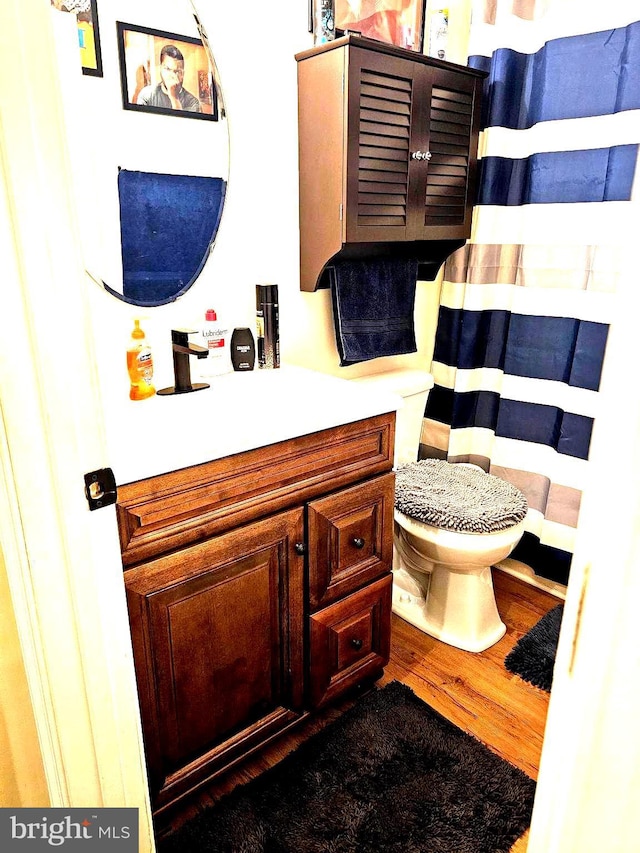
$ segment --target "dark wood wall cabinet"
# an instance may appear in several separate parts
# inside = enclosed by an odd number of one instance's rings
[[[156,816],[284,730],[349,689],[379,677],[389,657],[394,476],[392,472],[395,418],[392,412],[119,487],[117,514],[152,802]]]
[[[298,54],[301,289],[308,292],[326,284],[326,267],[334,259],[370,258],[381,255],[418,258],[424,278],[434,278],[444,259],[470,236],[472,206],[474,202],[482,83],[487,74],[358,36],[350,35]]]

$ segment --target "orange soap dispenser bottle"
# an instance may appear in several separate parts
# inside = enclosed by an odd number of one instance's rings
[[[134,322],[134,328],[131,334],[131,342],[127,352],[127,366],[131,384],[129,396],[131,400],[142,400],[152,396],[156,393],[153,383],[153,362],[151,349],[145,339],[145,333],[140,327],[140,322],[137,318]]]

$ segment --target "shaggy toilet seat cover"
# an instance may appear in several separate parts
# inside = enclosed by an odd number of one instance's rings
[[[499,531],[514,526],[526,516],[527,502],[521,491],[511,484],[474,467],[433,459],[426,459],[401,466],[396,473],[395,502],[396,509],[414,519],[433,526],[459,532],[486,533]]]

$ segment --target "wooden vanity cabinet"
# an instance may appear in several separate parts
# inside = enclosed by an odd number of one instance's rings
[[[475,193],[482,82],[487,74],[365,38],[351,35],[298,54],[301,290],[315,291],[323,266],[341,250],[348,258],[400,251],[427,261],[439,241],[464,241],[470,236],[472,207]]]
[[[137,682],[153,806],[156,815],[349,688],[379,676],[389,657],[391,568],[394,478],[392,472],[395,415],[389,413],[119,487],[117,511]]]

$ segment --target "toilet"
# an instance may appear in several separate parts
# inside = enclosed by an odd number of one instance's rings
[[[517,488],[471,464],[432,459],[417,461],[423,419],[428,394],[433,385],[432,375],[419,370],[396,370],[352,380],[401,397],[403,405],[397,412],[395,450],[396,489],[395,493],[392,608],[395,613],[428,634],[448,644],[470,652],[481,652],[498,642],[507,630],[497,610],[490,567],[508,556],[522,537],[527,506],[525,497]]]

